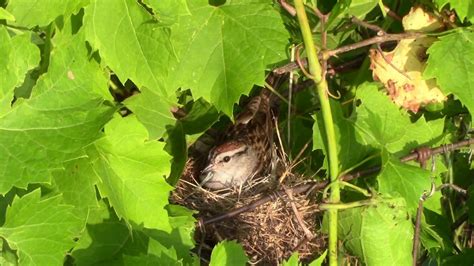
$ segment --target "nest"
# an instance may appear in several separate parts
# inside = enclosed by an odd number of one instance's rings
[[[284,197],[274,196],[266,203],[235,216],[205,225],[198,226],[195,235],[197,252],[203,261],[207,261],[213,247],[216,243],[225,239],[236,240],[243,246],[252,264],[276,265],[288,258],[295,252],[299,253],[299,259],[306,263],[317,257],[325,248],[326,237],[319,232],[321,216],[316,204],[317,195],[313,193],[309,195],[292,193],[292,189],[287,189]],[[188,161],[185,171],[171,197],[173,203],[182,205],[199,212],[199,217],[204,220],[227,213],[231,210],[248,205],[274,192],[286,187],[290,188],[302,182],[302,177],[285,172],[284,186],[276,177],[281,175],[270,174],[254,179],[243,187],[218,191],[209,191],[199,185],[197,179],[201,166],[196,159],[191,157]],[[273,195],[278,195],[283,193],[273,193]]]

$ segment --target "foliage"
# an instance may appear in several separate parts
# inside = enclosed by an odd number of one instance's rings
[[[224,116],[232,118],[235,107],[242,95],[250,95],[255,87],[263,87],[269,71],[289,63],[292,45],[302,44],[299,22],[275,0],[212,1],[204,0],[53,0],[0,0],[0,265],[81,265],[104,264],[139,265],[145,264],[196,265],[201,261],[194,249],[195,212],[169,203],[169,198],[186,162],[187,147],[220,119],[216,127],[222,126]],[[474,5],[471,1],[453,0],[414,1],[340,0],[335,3],[328,1],[306,1],[306,10],[321,60],[327,60],[332,71],[328,77],[329,91],[342,97],[330,98],[339,171],[344,173],[377,165],[382,169],[378,174],[353,182],[353,187],[342,185],[337,238],[343,247],[338,253],[341,260],[354,256],[364,264],[400,265],[412,263],[412,242],[419,199],[434,185],[448,184],[425,201],[420,236],[423,261],[459,265],[472,259],[471,236],[462,233],[459,221],[473,222],[474,201],[461,192],[472,193],[473,162],[468,149],[448,153],[434,159],[435,169],[423,169],[414,163],[400,162],[399,158],[422,146],[439,146],[472,137],[471,115],[474,111]],[[294,95],[290,114],[286,103],[281,103],[279,123],[286,153],[292,158],[308,142],[313,150],[303,152],[304,161],[297,170],[320,181],[328,178],[329,142],[319,100],[311,87]],[[403,17],[415,6],[420,6],[443,26],[420,39],[397,38],[398,46],[384,41],[380,51],[376,44],[371,47],[378,55],[371,68],[369,46],[331,55],[323,48],[334,49],[377,36],[383,38],[420,25],[415,21],[411,28],[387,13],[388,9]],[[216,245],[210,257],[210,265],[245,265],[249,259],[236,241],[225,241]],[[386,92],[394,78],[407,84],[413,81],[428,88],[398,99],[395,91]],[[425,99],[433,87],[438,88],[435,107],[408,103],[411,96]],[[289,258],[280,258],[283,265],[299,265],[296,252]],[[359,19],[377,26],[383,31],[375,32],[360,24]],[[321,10],[328,15],[323,30],[321,18],[312,10]],[[320,265],[326,256],[314,253],[313,265]],[[300,84],[309,78],[299,70],[294,70]],[[279,90],[286,96],[287,83]],[[385,71],[372,73],[374,66]],[[327,44],[321,43],[326,33]],[[398,91],[406,88],[398,83]]]

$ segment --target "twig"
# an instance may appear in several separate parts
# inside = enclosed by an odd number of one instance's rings
[[[314,237],[313,233],[309,230],[308,229],[304,223],[303,218],[302,218],[300,213],[297,208],[293,197],[293,193],[292,190],[289,189],[284,186],[283,187],[283,188],[289,200],[292,210],[296,217],[298,223],[302,229],[304,233],[306,238],[309,240],[313,239]]]
[[[372,30],[377,33],[378,36],[382,36],[382,35],[386,34],[385,30],[384,30],[380,27],[377,25],[371,24],[361,20],[354,16],[351,18],[351,22],[359,25],[368,29]]]
[[[320,55],[320,59],[324,58],[328,59],[330,57],[364,47],[379,43],[382,44],[387,42],[398,41],[405,39],[411,39],[421,37],[425,35],[423,33],[409,32],[411,33],[390,34],[386,34],[382,36],[376,36],[356,43],[344,46],[331,50],[323,51]],[[273,70],[274,73],[278,74],[282,74],[290,72],[298,68],[297,64],[293,62],[289,63]],[[307,67],[307,58],[299,58],[300,63],[303,67]]]
[[[282,8],[286,10],[291,16],[296,16],[296,11],[294,7],[287,2],[285,1],[287,0],[280,0],[278,1]]]
[[[415,222],[415,229],[413,242],[412,253],[412,265],[415,266],[417,265],[417,261],[419,245],[419,240],[421,228],[421,222],[423,210],[423,205],[426,200],[433,195],[435,191],[435,186],[432,182],[432,186],[430,191],[428,192],[424,191],[419,200],[416,217]]]
[[[441,185],[435,190],[441,190],[447,187],[448,187],[461,194],[465,196],[467,196],[468,193],[467,190],[464,189],[454,184],[448,183],[446,183]]]
[[[311,8],[315,14],[320,20],[324,20],[326,17],[326,20],[328,16],[327,14],[323,14],[316,6],[312,7]]]
[[[421,197],[418,204],[418,205],[415,223],[415,228],[413,244],[412,251],[412,265],[415,266],[417,265],[417,260],[419,244],[419,238],[421,226],[421,218],[423,210],[423,205],[424,201]]]
[[[402,18],[397,14],[389,8],[388,7],[384,5],[384,8],[387,13],[387,15],[391,17],[396,20],[401,22],[402,20]]]
[[[468,213],[465,213],[463,214],[455,221],[454,222],[451,226],[451,230],[455,230],[460,226],[467,221],[469,217]]]
[[[409,33],[391,34],[386,34],[382,36],[376,36],[356,43],[340,47],[336,49],[327,51],[323,53],[323,58],[328,58],[334,56],[338,54],[343,53],[357,49],[374,44],[387,42],[392,41],[398,41],[404,39],[412,39],[424,36],[426,35],[424,33],[414,32],[407,32]]]

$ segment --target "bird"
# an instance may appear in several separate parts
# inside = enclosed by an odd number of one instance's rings
[[[257,175],[262,173],[269,168],[272,160],[273,152],[273,130],[271,100],[271,92],[264,87],[259,94],[253,97],[236,118],[234,124],[227,129],[224,135],[223,140],[210,151],[206,165],[200,176],[201,181],[200,185],[206,188],[216,190],[239,187],[243,185]]]

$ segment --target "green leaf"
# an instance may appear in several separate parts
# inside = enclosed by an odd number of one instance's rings
[[[375,83],[365,83],[357,89],[357,98],[361,101],[361,105],[356,109],[355,122],[356,131],[361,135],[365,142],[380,148],[385,148],[391,153],[401,152],[405,154],[409,152],[414,148],[423,144],[427,144],[443,136],[444,121],[441,119],[427,123],[424,118],[420,118],[417,122],[412,123],[409,116],[406,112],[399,109],[388,97],[384,92],[380,91]]]
[[[219,114],[215,108],[207,102],[201,98],[200,98],[192,103],[192,107],[190,111],[180,120],[183,125],[184,132],[188,135],[199,134],[209,129],[219,118]]]
[[[468,213],[469,219],[470,221],[474,221],[474,186],[471,185],[468,189],[468,194],[469,196],[467,201],[468,209]]]
[[[164,143],[148,140],[146,129],[139,123],[135,116],[131,115],[124,118],[116,117],[105,126],[105,137],[97,141],[95,145],[96,149],[89,149],[89,155],[94,161],[94,169],[100,177],[101,181],[98,185],[101,194],[107,198],[119,217],[124,218],[129,222],[149,228],[154,228],[166,231],[171,231],[167,212],[164,208],[168,203],[168,196],[172,188],[164,179],[169,174],[171,157],[163,150]]]
[[[441,265],[446,266],[452,266],[467,265],[471,265],[474,260],[474,249],[470,248],[467,248],[462,251],[462,254],[451,256],[443,259],[443,260]]]
[[[452,93],[457,96],[462,103],[466,106],[471,114],[474,114],[474,32],[467,30],[458,30],[453,33],[448,35],[439,37],[439,41],[435,42],[427,51],[429,55],[426,69],[424,73],[424,79],[436,78],[437,83],[442,91],[446,94]]]
[[[15,250],[13,250],[9,247],[7,241],[2,238],[0,238],[0,263],[1,265],[10,266],[18,266],[18,260],[19,260]]]
[[[147,254],[143,254],[139,256],[129,256],[125,255],[123,259],[124,263],[124,265],[183,265],[180,263],[176,260],[167,256],[160,256],[160,257],[153,255]]]
[[[19,99],[10,111],[0,117],[0,154],[4,160],[0,160],[0,195],[6,192],[13,186],[24,188],[30,183],[42,183],[49,182],[51,171],[62,168],[62,163],[84,155],[83,148],[93,142],[101,136],[101,130],[103,126],[110,118],[115,109],[104,104],[108,93],[107,80],[97,63],[89,61],[88,55],[82,32],[72,36],[66,33],[58,32],[53,40],[55,46],[47,73],[41,76],[33,90],[31,98],[27,100]]]
[[[126,242],[132,237],[129,229],[125,223],[113,218],[96,224],[88,224],[86,228],[87,229],[82,235],[72,253],[76,265],[90,265],[99,264],[108,261],[112,261],[117,255],[121,253]]]
[[[383,162],[382,166],[382,170],[378,176],[377,179],[379,186],[379,192],[385,195],[400,196],[404,198],[406,202],[407,208],[412,214],[415,214],[419,200],[424,191],[430,191],[431,187],[430,172],[421,168],[402,163],[397,159],[390,157],[386,154],[383,154],[382,158]]]
[[[180,264],[178,263],[178,259],[175,248],[173,247],[167,248],[159,242],[153,239],[150,239],[149,244],[149,248],[148,250],[149,256],[151,255],[165,262],[163,263],[167,265]]]
[[[63,265],[64,257],[67,252],[73,247],[74,243],[73,238],[77,236],[82,226],[82,222],[73,214],[73,206],[61,204],[61,197],[57,196],[45,199],[41,199],[41,191],[38,189],[20,198],[15,198],[10,208],[8,208],[5,223],[0,229],[0,235],[8,241],[10,247],[18,251],[19,265]]]
[[[291,255],[291,257],[287,260],[283,261],[283,266],[296,266],[300,265],[299,262],[299,257],[298,252],[296,252]]]
[[[170,175],[169,175],[167,180],[169,184],[175,186],[179,180],[186,165],[188,158],[188,151],[187,146],[186,139],[181,121],[177,121],[175,126],[168,126],[167,131],[167,137],[165,149],[169,154],[173,156]]]
[[[223,241],[216,245],[212,251],[211,256],[210,266],[225,265],[230,265],[234,266],[241,265],[246,265],[248,259],[241,245],[234,241]]]
[[[325,250],[323,254],[319,257],[310,263],[309,266],[319,266],[323,265],[323,263],[326,258],[327,254],[327,250]]]
[[[169,94],[164,85],[164,81],[168,74],[169,65],[174,56],[173,50],[169,41],[169,30],[163,27],[142,7],[135,0],[126,0],[108,1],[94,0],[85,10],[84,21],[87,39],[95,49],[99,50],[101,57],[106,63],[123,82],[130,78],[139,87],[145,87],[162,97],[167,98]],[[177,88],[168,88],[172,93]]]
[[[40,55],[38,47],[31,43],[31,34],[27,33],[15,36],[11,38],[7,30],[4,26],[0,26],[0,115],[10,110],[11,103],[13,100],[13,93],[15,88],[22,84],[25,78],[26,73],[38,65],[40,60]]]
[[[5,8],[0,7],[0,20],[13,21],[15,20],[15,17],[10,13],[4,9]]]
[[[344,118],[341,107],[336,101],[332,101],[331,105],[337,146],[339,161],[341,165],[341,169],[345,170],[353,166],[375,151],[366,145],[369,143],[364,143],[364,141],[356,130],[354,126],[353,118]],[[327,162],[327,138],[325,133],[323,120],[321,112],[318,112],[315,118],[316,121],[313,127],[313,150],[318,149],[322,149],[326,157]]]
[[[339,212],[339,238],[344,240],[346,248],[361,259],[363,264],[368,265],[412,265],[412,247],[413,227],[405,206],[404,200],[400,198],[387,200],[376,199],[376,204],[357,208],[353,208]]]
[[[421,225],[421,230],[420,239],[423,246],[426,249],[431,253],[442,251],[447,254],[451,252],[454,244],[452,240],[453,238],[453,233],[451,229],[451,224],[448,218],[442,215],[443,214],[438,214],[427,209],[423,209],[423,218]]]
[[[456,12],[461,20],[463,20],[466,18],[472,22],[473,20],[474,22],[474,2],[470,1],[462,0],[435,0],[434,2],[437,4],[440,10],[446,5],[449,4],[451,8],[456,10]]]
[[[342,0],[337,2],[330,13],[326,27],[331,28],[335,26],[340,23],[342,19],[346,17],[350,17],[354,16],[362,20],[372,9],[378,5],[378,0]]]
[[[178,258],[182,259],[185,265],[189,265],[196,259],[191,256],[190,250],[194,248],[195,244],[194,239],[194,232],[196,224],[196,220],[193,216],[194,212],[182,206],[176,205],[168,205],[167,207],[170,217],[170,223],[173,229],[170,233],[156,230],[147,230],[146,234],[150,236],[149,253],[160,257],[164,251],[166,256],[170,256],[172,252],[175,252]]]
[[[180,15],[189,15],[190,13],[187,5],[186,0],[146,0],[143,2],[152,7],[157,14],[156,14],[161,24],[166,25],[172,25],[178,21]]]
[[[49,24],[59,16],[67,17],[66,18],[88,4],[90,0],[9,0],[6,10],[10,12],[15,18],[15,24],[21,26],[30,28],[36,26],[45,26]]]
[[[99,206],[96,195],[95,183],[97,183],[98,179],[92,168],[89,158],[78,158],[78,159],[66,162],[63,169],[53,172],[54,182],[55,186],[60,194],[62,195],[64,203],[75,206],[77,210],[78,215],[85,223],[90,213],[91,208],[99,208]]]
[[[280,15],[272,6],[271,1],[257,0],[228,1],[224,4],[216,7],[208,4],[209,0],[194,0],[187,2],[192,15],[180,16],[180,22],[172,26],[172,40],[179,58],[177,66],[172,68],[170,80],[171,88],[182,87],[191,88],[195,99],[201,97],[216,106],[218,110],[224,111],[227,115],[232,116],[233,104],[237,102],[242,94],[248,94],[254,84],[264,85],[265,71],[268,66],[286,58],[285,50],[289,36],[285,29]]]
[[[434,143],[443,136],[444,120],[440,119],[428,122],[422,117],[413,123],[408,114],[402,111],[382,92],[378,88],[374,83],[365,83],[358,88],[357,97],[360,102],[351,117],[344,117],[341,108],[337,102],[332,102],[331,106],[333,117],[336,138],[338,145],[338,155],[342,169],[347,169],[353,166],[364,158],[374,153],[376,149],[384,149],[394,154],[406,154],[421,145],[428,145]],[[321,149],[326,153],[326,140],[321,113],[319,111],[316,116],[316,122],[313,128],[313,149]]]
[[[150,139],[160,139],[166,131],[166,127],[175,123],[176,121],[171,112],[171,105],[153,91],[143,87],[140,94],[137,94],[127,99],[124,103],[127,107],[131,109],[141,123],[147,128]]]

